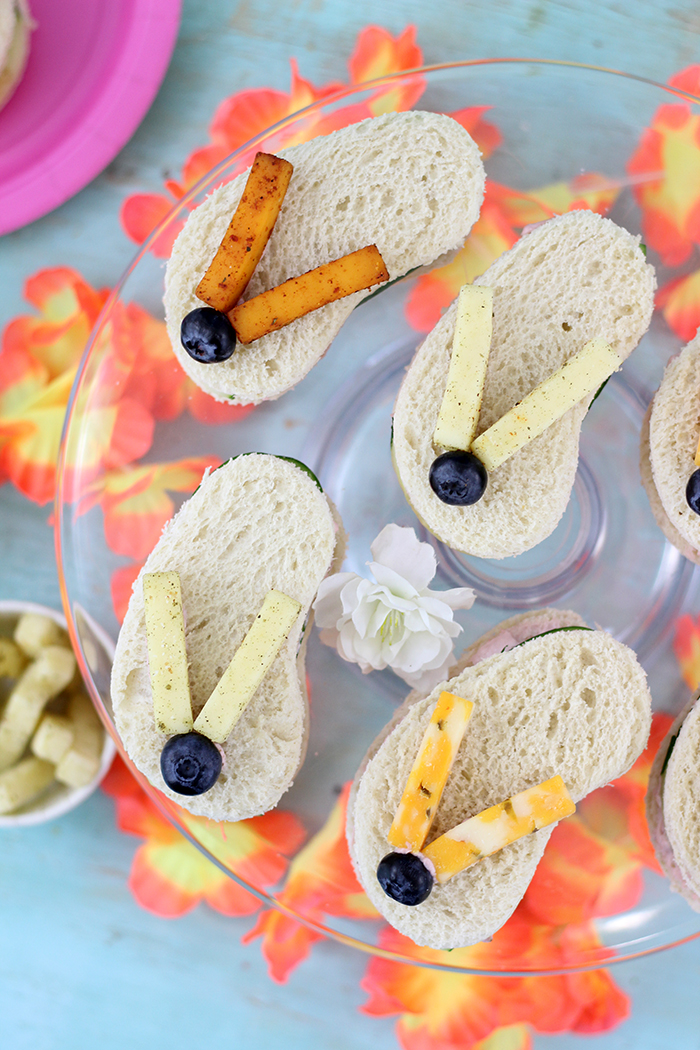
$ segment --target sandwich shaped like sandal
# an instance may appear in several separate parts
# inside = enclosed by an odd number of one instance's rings
[[[209,474],[168,525],[136,581],[116,648],[111,689],[116,725],[132,761],[154,786],[195,814],[234,822],[272,809],[291,784],[304,758],[308,731],[308,709],[304,663],[311,604],[322,579],[342,561],[345,538],[335,512],[313,476],[303,465],[271,455],[243,454]],[[167,606],[157,605],[155,615],[147,616],[149,590],[162,585],[174,611],[169,625]],[[179,630],[183,635],[181,644],[167,645]],[[171,753],[182,744],[197,751]],[[201,762],[204,784],[198,780],[196,764]],[[177,607],[178,583],[184,617]],[[249,675],[252,664],[263,674]]]
[[[348,809],[347,835],[352,860],[363,888],[388,923],[420,945],[440,949],[468,946],[489,938],[511,915],[526,890],[548,840],[552,821],[571,813],[571,803],[561,789],[560,777],[574,803],[625,772],[643,750],[650,729],[651,701],[644,674],[633,652],[604,632],[589,630],[574,613],[545,610],[507,620],[464,655],[452,678],[423,699],[412,694],[374,745],[357,775]],[[406,829],[400,804],[440,696],[445,690],[473,707],[425,840],[419,847],[422,829],[403,847],[396,845],[397,825]],[[379,869],[386,857],[410,851],[434,878],[421,902],[401,903],[381,887],[387,873]],[[435,786],[421,776],[426,800]],[[490,834],[488,825],[504,827],[506,836]],[[520,837],[508,839],[508,824]]]
[[[415,111],[389,114],[364,121],[303,144],[279,150],[279,160],[291,162],[293,170],[269,239],[240,302],[231,315],[246,308],[250,300],[308,272],[372,245],[378,250],[391,280],[461,247],[480,211],[485,178],[479,150],[467,132],[452,118],[435,113]],[[317,363],[355,306],[370,292],[367,288],[327,304],[253,341],[240,343],[225,360],[195,361],[180,343],[183,318],[204,305],[195,293],[219,248],[246,187],[248,172],[215,190],[191,215],[174,245],[166,273],[165,311],[170,340],[183,368],[199,387],[219,400],[242,404],[277,398],[293,386]]]
[[[606,219],[587,211],[575,211],[546,221],[524,236],[473,283],[492,290],[493,322],[482,398],[476,426],[477,447],[483,434],[594,339],[606,342],[622,362],[635,347],[650,324],[656,278],[635,237]],[[435,430],[447,385],[457,314],[455,301],[418,350],[400,389],[395,408],[393,428],[393,461],[406,498],[424,525],[448,546],[479,557],[504,558],[529,550],[553,532],[569,501],[577,468],[580,427],[596,391],[591,392],[493,470],[480,483],[475,502],[457,506],[442,501],[430,485],[431,465],[444,450],[434,442]]]

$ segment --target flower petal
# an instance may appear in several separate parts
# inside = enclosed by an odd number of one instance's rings
[[[419,591],[427,587],[436,572],[436,559],[434,550],[430,544],[420,542],[412,528],[399,526],[390,522],[379,534],[371,545],[370,549],[374,560],[393,570],[410,583]]]

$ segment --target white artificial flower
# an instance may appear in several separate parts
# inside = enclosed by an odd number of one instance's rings
[[[376,583],[352,573],[335,573],[321,582],[314,605],[316,620],[321,629],[320,637],[325,644],[336,648],[342,659],[358,664],[364,673],[390,667],[411,687],[429,690],[446,677],[452,658],[453,640],[463,629],[453,620],[453,610],[472,607],[476,594],[469,587],[432,592],[428,586],[436,572],[436,559],[432,545],[418,541],[413,529],[388,524],[369,547],[374,560],[367,563]]]

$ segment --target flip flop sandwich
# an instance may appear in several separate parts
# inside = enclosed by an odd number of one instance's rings
[[[394,466],[407,499],[424,526],[448,546],[480,557],[503,558],[527,551],[551,534],[567,507],[576,474],[582,420],[601,385],[634,349],[650,323],[656,281],[636,238],[612,222],[589,211],[575,211],[541,223],[506,252],[453,303],[418,350],[399,391],[393,421]]]
[[[416,111],[376,117],[299,145],[280,150],[278,156],[259,154],[251,170],[217,189],[192,213],[175,243],[166,271],[165,313],[172,346],[186,373],[204,390],[222,402],[255,403],[278,397],[297,383],[316,364],[356,305],[379,283],[398,278],[461,247],[479,213],[486,179],[478,148],[466,131],[450,116]]]
[[[118,640],[112,675],[112,695],[116,727],[133,762],[154,786],[193,813],[231,822],[260,814],[275,806],[294,778],[305,756],[308,726],[305,668],[305,628],[311,620],[311,605],[320,581],[343,561],[344,535],[337,514],[309,470],[297,462],[270,455],[244,453],[205,476],[200,486],[167,526],[137,580]]]
[[[487,939],[505,923],[525,893],[547,843],[553,824],[572,812],[576,801],[627,771],[644,748],[650,728],[651,701],[644,674],[633,652],[603,631],[588,629],[577,614],[550,609],[506,620],[465,653],[452,678],[424,698],[412,693],[371,748],[355,779],[348,811],[347,838],[356,873],[371,901],[388,922],[419,945],[440,949],[468,946]]]

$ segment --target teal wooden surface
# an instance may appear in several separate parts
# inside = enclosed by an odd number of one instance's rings
[[[103,1050],[205,1046],[295,1050],[302,1047],[395,1048],[394,1020],[366,1017],[357,1011],[366,997],[359,984],[368,960],[333,943],[320,943],[283,987],[269,981],[257,942],[243,948],[239,940],[253,920],[224,918],[204,906],[178,921],[159,920],[136,906],[125,883],[137,841],[115,831],[112,801],[98,794],[77,811],[48,826],[1,834],[0,845],[0,1046],[21,1050]],[[188,152],[206,141],[206,127],[217,102],[232,92],[256,85],[288,90],[290,56],[298,58],[301,74],[317,84],[343,76],[359,28],[376,21],[395,33],[415,22],[426,62],[513,55],[576,60],[622,69],[663,81],[676,70],[700,59],[700,11],[696,1],[609,0],[493,0],[489,5],[459,0],[384,0],[382,6],[368,0],[185,0],[182,28],[171,68],[153,107],[127,147],[99,178],[59,210],[0,241],[0,325],[25,309],[21,295],[23,279],[43,266],[74,265],[94,286],[112,285],[129,261],[134,249],[118,227],[118,206],[129,192],[160,190],[163,178],[177,174]],[[664,954],[614,968],[615,979],[633,998],[632,1016],[623,1026],[596,1039],[599,1050],[697,1050],[700,1045],[700,941]],[[59,605],[48,508],[37,508],[6,486],[0,490],[0,595]],[[576,1035],[534,1036],[536,1050],[569,1050],[582,1044]]]

